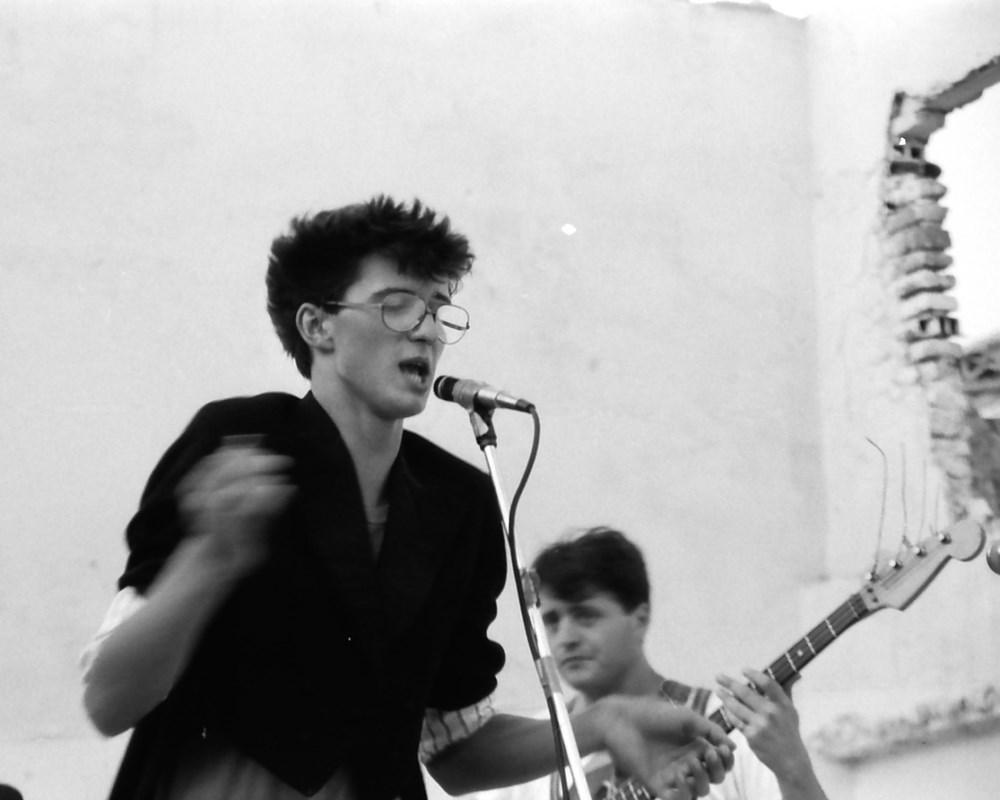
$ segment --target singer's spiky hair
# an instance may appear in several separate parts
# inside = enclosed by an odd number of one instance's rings
[[[533,566],[542,588],[566,602],[578,602],[597,592],[607,592],[613,595],[628,613],[650,600],[650,587],[644,558],[638,547],[617,530],[603,526],[588,529],[574,538],[565,539],[547,546],[536,556]]]
[[[340,299],[357,278],[362,260],[368,256],[377,254],[393,260],[404,274],[450,282],[454,291],[471,268],[474,257],[467,238],[451,230],[450,221],[415,199],[410,205],[398,203],[388,196],[381,195],[366,202],[293,218],[289,232],[273,239],[266,278],[269,315],[284,349],[293,358],[300,373],[308,379],[311,372],[311,352],[297,330],[295,315],[304,302],[321,303]]]

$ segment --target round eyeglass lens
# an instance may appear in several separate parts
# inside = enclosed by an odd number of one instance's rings
[[[398,332],[408,332],[419,325],[426,310],[426,306],[421,298],[405,293],[388,294],[383,302],[382,309],[383,320],[387,327]]]
[[[455,343],[461,339],[469,327],[469,316],[466,310],[458,306],[447,304],[441,306],[437,309],[435,317],[438,324],[439,337],[444,343],[449,344]]]

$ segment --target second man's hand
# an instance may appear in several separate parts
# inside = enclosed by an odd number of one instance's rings
[[[710,784],[721,782],[732,765],[734,744],[718,726],[688,708],[673,708],[661,703],[650,702],[648,698],[612,696],[599,701],[610,718],[604,726],[604,744],[621,771],[632,776],[654,796],[666,800],[690,800],[707,794]]]
[[[717,678],[726,711],[746,738],[749,747],[777,778],[783,800],[826,800],[826,796],[812,766],[810,757],[801,735],[798,714],[786,690],[770,676],[757,670],[745,669],[743,673],[747,682],[741,682],[724,675]]]

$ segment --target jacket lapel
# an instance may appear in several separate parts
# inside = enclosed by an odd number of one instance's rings
[[[357,640],[364,643],[370,655],[377,661],[383,648],[385,619],[376,581],[375,568],[356,471],[352,460],[334,423],[310,393],[301,401],[300,423],[295,450],[297,461],[296,481],[300,488],[301,521],[306,541],[318,560],[319,569],[329,577],[324,583],[354,620]]]
[[[389,491],[390,509],[385,538],[376,573],[383,604],[386,634],[391,640],[399,635],[422,607],[433,585],[449,543],[456,534],[455,513],[449,513],[450,498],[441,491],[435,491],[412,474],[406,461],[405,444],[390,476]]]
[[[390,475],[388,491],[390,509],[385,536],[377,565],[373,554],[354,464],[333,421],[310,393],[301,402],[297,449],[300,464],[298,482],[302,490],[302,518],[308,541],[331,579],[331,588],[357,621],[357,635],[376,661],[419,611],[432,588],[448,544],[457,533],[451,493],[427,485],[411,472],[405,457],[407,435]]]

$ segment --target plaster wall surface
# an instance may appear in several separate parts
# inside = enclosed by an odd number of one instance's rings
[[[0,200],[0,405],[5,431],[0,470],[0,669],[0,780],[19,786],[28,798],[92,799],[106,792],[124,740],[101,741],[82,714],[76,660],[111,599],[125,554],[122,533],[152,465],[201,403],[224,395],[305,389],[267,326],[263,281],[267,247],[291,216],[387,192],[403,199],[415,195],[450,214],[478,252],[477,268],[459,298],[472,311],[473,331],[443,362],[447,373],[485,379],[531,398],[542,413],[541,455],[517,517],[526,554],[571,526],[611,522],[631,533],[646,550],[656,590],[651,654],[665,668],[690,681],[767,660],[795,632],[798,584],[818,573],[823,520],[813,373],[814,305],[809,261],[811,188],[803,24],[771,14],[693,7],[681,2],[523,3],[448,2],[210,3],[6,3],[0,26],[0,105],[5,109]],[[510,654],[497,702],[506,709],[535,710],[542,702],[509,589],[493,632]],[[459,409],[435,402],[412,426],[479,464],[468,421]],[[513,490],[531,438],[526,417],[497,419],[504,481]]]
[[[655,587],[652,660],[682,679],[709,683],[714,673],[767,663],[855,588],[873,550],[882,468],[866,434],[890,452],[890,497],[901,495],[903,441],[913,524],[917,525],[926,409],[897,358],[877,273],[873,232],[883,135],[892,93],[948,83],[996,54],[997,9],[990,3],[922,1],[903,15],[850,3],[829,4],[805,23],[750,9],[635,0],[601,3],[370,2],[237,4],[213,0],[203,3],[7,3],[0,27],[0,102],[6,113],[0,198],[0,412],[5,426],[0,505],[0,780],[18,785],[28,798],[92,798],[105,793],[124,740],[100,741],[80,712],[76,658],[106,607],[125,556],[121,534],[154,461],[201,403],[224,395],[305,388],[267,326],[262,279],[267,247],[289,217],[386,191],[439,206],[472,239],[479,260],[459,300],[473,312],[473,330],[443,363],[446,373],[489,380],[536,401],[542,416],[542,452],[517,517],[527,555],[572,525],[618,524],[645,547]],[[912,609],[867,621],[814,665],[796,693],[806,731],[846,710],[881,714],[981,684],[995,675],[998,584],[978,564],[950,566]],[[839,797],[874,798],[899,764],[910,797],[930,797],[932,770],[967,776],[992,739],[932,756],[847,769],[820,762]],[[509,589],[493,632],[509,651],[497,703],[532,712],[541,701]],[[481,464],[461,410],[434,401],[412,427]],[[500,467],[513,490],[531,438],[526,417],[498,417]],[[900,528],[900,507],[890,508],[887,530]],[[968,778],[965,797],[989,797]]]

